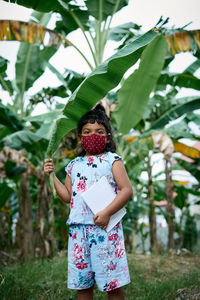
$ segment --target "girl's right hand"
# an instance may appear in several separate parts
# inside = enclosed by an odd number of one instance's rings
[[[51,159],[46,159],[44,165],[44,172],[48,177],[50,173],[53,172],[54,172],[54,167],[53,160]]]

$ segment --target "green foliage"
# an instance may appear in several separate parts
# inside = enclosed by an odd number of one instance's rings
[[[118,26],[111,28],[108,38],[108,39],[113,40],[118,42],[125,39],[126,40],[129,36],[130,34],[135,37],[138,36],[135,34],[138,34],[138,30],[142,27],[132,22],[128,22]]]
[[[12,97],[13,91],[13,89],[12,82],[8,80],[6,72],[8,64],[8,60],[0,56],[0,84],[4,90],[7,90]]]
[[[186,112],[190,112],[192,111],[200,108],[200,101],[199,96],[195,96],[193,97],[181,98],[177,99],[181,102],[182,99],[183,103],[184,104],[177,105],[173,108],[172,108],[164,114],[157,120],[155,121],[151,127],[151,129],[155,129],[162,128],[171,121],[181,116]]]
[[[97,101],[101,99],[112,89],[119,83],[122,77],[126,70],[130,68],[139,58],[145,46],[152,40],[156,37],[156,33],[150,31],[139,38],[134,42],[121,50],[116,54],[115,54],[101,65],[94,70],[82,83],[75,91],[70,98],[63,111],[63,115],[56,123],[47,151],[47,156],[52,156],[54,152],[55,152],[62,137],[66,134],[72,129],[76,127],[78,121],[82,115],[92,108]]]
[[[25,7],[34,9],[35,10],[43,12],[48,12],[58,9],[60,5],[59,6],[59,1],[55,0],[48,1],[38,0],[39,1],[31,0],[4,0],[4,1],[13,3],[17,3],[19,5],[25,6]]]
[[[198,236],[196,224],[194,217],[190,215],[189,211],[186,216],[185,227],[184,225],[183,236],[183,247],[189,249],[187,250],[193,251],[195,246],[197,242],[197,234]]]
[[[0,181],[0,209],[4,206],[9,198],[13,193],[14,192],[12,188],[8,186],[8,185],[5,181],[1,183]]]
[[[87,0],[86,3],[86,5],[88,9],[90,15],[97,19],[99,19],[99,15],[101,14],[101,20],[105,20],[108,16],[112,16],[114,12],[118,11],[119,10],[123,7],[124,7],[128,4],[129,0],[118,0],[114,1],[104,0],[97,0],[95,1],[91,0]]]
[[[47,145],[47,140],[44,139],[28,130],[21,130],[9,135],[10,136],[5,137],[1,142],[1,145],[10,147],[19,150],[24,149],[28,151],[33,154],[36,154],[41,155],[42,151],[44,154],[44,151]],[[39,160],[39,155],[38,158]]]
[[[177,158],[177,160],[180,166],[181,166],[186,170],[193,176],[197,179],[198,183],[200,180],[200,170],[198,170],[197,166],[198,165],[194,163],[190,163],[184,160]],[[198,160],[197,161],[198,163]]]
[[[13,111],[6,106],[4,105],[0,102],[0,124],[4,125],[12,132],[13,132],[24,129],[24,125],[23,124],[19,119],[13,112]]]
[[[140,64],[139,69],[134,72],[128,79],[126,79],[122,87],[119,92],[118,100],[119,104],[118,108],[115,113],[116,121],[118,125],[119,131],[123,133],[128,133],[130,129],[134,127],[142,118],[146,110],[147,102],[149,100],[149,96],[154,87],[162,69],[167,50],[167,45],[166,41],[162,35],[159,35],[152,41],[149,44],[145,49],[142,55]],[[141,86],[146,87],[141,89]],[[123,121],[126,119],[126,122]]]
[[[57,49],[56,47],[47,47],[41,50],[39,45],[35,45],[26,43],[21,43],[17,54],[16,69],[16,85],[18,89],[19,93],[23,95],[25,91],[27,91],[33,84],[43,73],[49,60],[55,53]]]
[[[193,75],[185,73],[179,74],[173,74],[167,73],[169,74],[164,74],[159,77],[158,84],[166,86],[168,84],[172,86],[175,86],[187,88],[192,88],[196,90],[200,90],[200,79],[196,77]]]
[[[124,287],[126,298],[128,300],[132,300],[134,295],[134,300],[157,300],[164,299],[168,300],[175,299],[178,290],[183,289],[185,290],[200,285],[199,257],[185,257],[155,256],[148,256],[133,254],[135,255],[128,255],[128,259],[131,281],[132,282]],[[13,300],[38,299],[42,297],[45,299],[73,300],[77,299],[76,291],[67,289],[67,259],[65,254],[61,257],[56,257],[51,260],[41,260],[19,264],[17,263],[0,268],[1,280],[0,298],[4,300],[8,299]],[[95,285],[94,292],[95,300],[107,300],[107,293],[101,293]]]

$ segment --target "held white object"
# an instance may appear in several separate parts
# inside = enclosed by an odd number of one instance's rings
[[[88,190],[81,194],[81,195],[86,203],[94,214],[95,214],[102,210],[106,207],[113,201],[116,196],[115,192],[114,192],[112,187],[105,176],[102,176],[100,180],[91,186]],[[111,217],[107,226],[106,231],[109,232],[123,217],[126,213],[126,209],[122,208],[114,214]]]

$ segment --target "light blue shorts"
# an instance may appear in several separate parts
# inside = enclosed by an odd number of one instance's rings
[[[130,279],[127,261],[124,244],[123,232],[121,223],[119,223],[109,232],[107,232],[96,225],[70,225],[69,230],[68,255],[68,288],[80,290],[90,288],[96,283],[100,291],[110,291],[120,287],[129,283]]]

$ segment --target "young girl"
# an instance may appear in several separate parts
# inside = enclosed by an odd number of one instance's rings
[[[116,147],[113,138],[109,120],[102,105],[97,105],[94,109],[85,114],[80,120],[78,124],[78,134],[83,150],[78,157],[72,160],[65,169],[67,173],[65,184],[62,184],[55,175],[53,163],[51,159],[45,160],[44,170],[47,175],[52,171],[56,191],[59,197],[66,202],[70,204],[70,214],[67,223],[69,227],[68,258],[68,288],[78,290],[78,300],[88,300],[93,299],[93,287],[95,282],[101,291],[107,291],[108,295],[108,299],[119,300],[124,300],[123,286],[130,282],[128,267],[124,245],[123,232],[122,226],[120,221],[109,233],[105,230],[112,215],[124,206],[132,195],[132,188],[122,161],[120,157],[115,153]],[[116,194],[115,199],[106,208],[94,215],[84,201],[80,195],[101,178],[102,176],[106,176]]]

